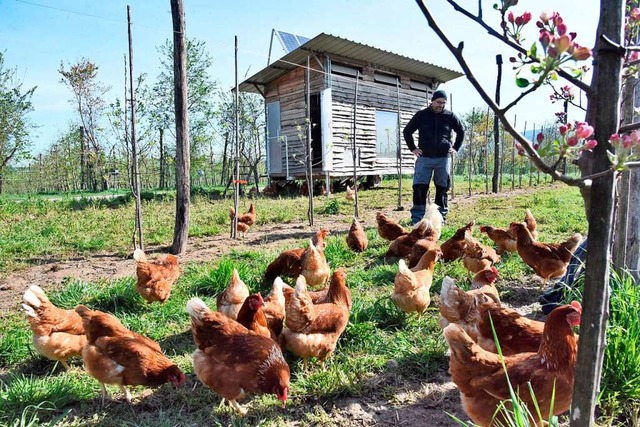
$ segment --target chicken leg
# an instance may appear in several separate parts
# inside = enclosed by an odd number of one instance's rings
[[[233,407],[240,416],[244,416],[247,412],[248,410],[239,405],[236,400],[229,400],[230,405]]]

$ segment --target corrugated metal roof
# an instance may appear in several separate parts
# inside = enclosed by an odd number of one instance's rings
[[[356,59],[376,66],[382,66],[392,70],[403,71],[433,79],[439,82],[446,82],[464,75],[459,72],[380,49],[328,34],[321,33],[298,48],[277,60],[262,70],[242,82],[239,86],[240,92],[247,92],[260,93],[256,86],[262,91],[265,85],[287,73],[306,61],[309,52],[322,53]]]

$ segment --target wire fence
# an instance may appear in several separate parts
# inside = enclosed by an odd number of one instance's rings
[[[451,196],[492,192],[495,182],[498,192],[506,192],[511,190],[537,186],[551,182],[551,177],[538,171],[528,158],[513,153],[509,150],[504,150],[498,162],[498,171],[494,178],[495,162],[494,155],[487,146],[475,146],[468,144],[453,160],[452,174],[454,178]],[[25,167],[11,169],[5,172],[1,179],[3,194],[23,195],[67,193],[88,191],[129,190],[131,175],[126,161],[109,161],[98,172],[90,171],[92,185],[83,184],[82,174],[79,164],[70,166],[52,165],[45,162],[36,162]],[[231,169],[229,162],[223,163],[194,162],[196,166],[192,168],[190,181],[192,187],[225,188],[229,185],[231,177]],[[141,162],[140,173],[141,190],[175,189],[175,169],[171,163],[161,168],[158,159],[148,158]],[[247,182],[247,189],[255,186],[255,175],[247,165],[242,165],[240,172],[240,179]],[[269,182],[265,172],[265,164],[258,166],[258,189],[264,189]],[[578,167],[569,163],[566,167],[566,174],[577,177],[580,173]],[[405,167],[405,174],[411,174],[413,169],[411,164]]]

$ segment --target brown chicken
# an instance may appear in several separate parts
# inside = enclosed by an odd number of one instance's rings
[[[273,282],[271,291],[264,300],[264,305],[262,309],[266,318],[268,327],[275,337],[279,336],[282,330],[285,313],[285,303],[284,288],[285,284],[279,276]]]
[[[433,273],[435,265],[442,255],[440,249],[434,248],[425,253],[418,264],[413,269],[409,269],[403,259],[399,259],[399,268],[394,281],[394,290],[392,297],[398,308],[406,313],[416,312],[421,316],[430,304],[430,289],[433,279]]]
[[[285,405],[288,396],[290,376],[290,370],[277,343],[271,339],[249,330],[237,322],[217,312],[210,310],[200,298],[193,298],[187,302],[186,308],[191,318],[191,329],[197,349],[193,354],[194,371],[201,382],[218,395],[227,400],[239,414],[244,415],[247,411],[236,402],[249,394],[274,394]]]
[[[144,386],[155,387],[170,382],[177,388],[185,382],[185,376],[178,367],[163,354],[159,345],[154,341],[128,329],[113,315],[97,311],[93,311],[82,305],[78,305],[75,310],[82,318],[87,339],[82,355],[85,367],[88,373],[100,382],[102,390],[102,405],[108,395],[105,384],[114,384],[119,385],[125,395],[127,401],[131,403],[131,396],[129,391],[125,386]]]
[[[312,291],[307,290],[307,294],[311,297],[313,304],[320,304],[329,302],[329,291],[330,285],[328,285],[323,288],[318,290]],[[284,283],[283,291],[285,299],[285,307],[287,307],[290,303],[295,290],[294,288]],[[352,307],[349,305],[349,309]]]
[[[265,281],[272,282],[278,276],[296,277],[300,274],[302,266],[301,263],[305,248],[297,248],[284,251],[272,262],[268,266],[265,273]],[[326,247],[326,236],[331,233],[328,229],[323,227],[315,234],[312,240],[317,249],[324,251]]]
[[[511,223],[510,231],[517,237],[517,250],[524,263],[531,267],[537,275],[543,279],[541,289],[545,287],[548,279],[560,277],[564,275],[574,252],[582,240],[581,233],[576,233],[566,241],[561,243],[545,243],[534,241],[529,230],[524,223]]]
[[[377,230],[380,237],[389,241],[394,241],[399,237],[408,234],[408,233],[402,226],[392,219],[388,218],[387,216],[380,212],[378,212],[376,216],[377,226]]]
[[[324,366],[324,361],[332,354],[336,347],[337,341],[346,328],[352,303],[350,292],[346,285],[346,275],[343,269],[337,269],[332,276],[326,303],[314,304],[306,290],[306,280],[300,275],[296,282],[295,291],[287,308],[285,326],[280,337],[281,346],[288,349],[303,359],[303,364],[305,371],[308,357],[316,357]]]
[[[404,258],[409,256],[415,243],[419,240],[425,238],[432,227],[431,221],[427,219],[423,219],[417,223],[413,230],[408,234],[399,237],[391,243],[385,255],[386,258],[393,257]]]
[[[483,426],[506,424],[504,416],[499,412],[494,421],[494,415],[501,401],[507,401],[510,397],[507,380],[503,367],[504,363],[513,389],[518,390],[520,398],[532,414],[536,414],[538,406],[543,420],[549,419],[550,406],[553,402],[553,414],[557,415],[569,410],[573,390],[574,374],[577,358],[577,338],[571,327],[580,324],[581,305],[574,301],[572,304],[559,307],[551,312],[544,326],[543,339],[537,352],[522,353],[504,357],[503,363],[499,355],[482,349],[464,331],[458,324],[450,324],[444,330],[444,335],[451,349],[450,368],[452,379],[459,389],[463,408],[474,423]],[[537,403],[535,408],[528,384],[530,382]],[[533,424],[540,425],[539,419],[530,419]],[[505,402],[507,408],[511,408],[511,403]],[[555,402],[550,401],[555,393]]]
[[[259,334],[273,339],[277,338],[275,334],[272,334],[268,326],[266,317],[263,311],[264,301],[260,293],[255,293],[246,298],[239,312],[238,313],[237,322],[244,326],[248,329]]]
[[[366,234],[363,228],[358,219],[354,217],[349,231],[346,237],[346,242],[349,248],[357,252],[362,252],[367,249],[368,243],[368,239]]]
[[[464,249],[466,246],[466,237],[471,236],[473,232],[473,228],[475,224],[475,221],[471,221],[463,227],[458,229],[451,238],[450,238],[441,245],[441,249],[443,254],[442,258],[444,262],[449,262],[461,258],[464,254]]]
[[[480,232],[484,233],[497,245],[496,251],[499,256],[505,252],[510,252],[512,253],[517,251],[517,246],[515,237],[510,233],[510,231],[486,225],[480,227]]]
[[[478,302],[476,298],[479,294],[484,294],[488,295],[499,304],[499,297],[495,282],[498,277],[498,272],[495,267],[491,267],[475,274],[470,291],[465,291],[457,286],[452,278],[448,276],[444,278],[441,286],[440,303],[439,309],[441,316],[439,323],[442,328],[446,327],[450,323],[456,323],[462,326],[467,333],[476,341],[479,334],[478,328],[479,312]]]
[[[476,273],[489,268],[495,263],[499,262],[501,258],[492,247],[486,246],[482,244],[476,239],[468,235],[465,238],[466,242],[462,259],[464,267],[471,273]]]
[[[242,223],[248,226],[252,226],[255,222],[256,218],[256,212],[255,207],[253,203],[251,203],[249,209],[246,213],[238,215],[238,223]],[[229,216],[232,222],[235,215],[235,209],[230,207],[229,212]]]
[[[356,191],[355,188],[353,189],[352,190],[348,184],[346,187],[345,194],[345,196],[346,200],[351,201],[355,201],[355,195]]]
[[[57,361],[68,371],[70,368],[67,362],[68,357],[81,356],[83,348],[87,341],[84,331],[82,320],[74,310],[67,310],[59,308],[52,304],[42,289],[36,285],[31,285],[24,293],[22,306],[28,318],[33,335],[32,341],[37,352],[49,359]]]
[[[249,295],[249,290],[245,283],[240,279],[238,271],[234,267],[231,280],[227,287],[217,297],[217,310],[230,318],[236,320],[240,309],[245,300]]]
[[[169,298],[172,286],[180,275],[180,270],[177,257],[171,254],[165,255],[158,259],[150,262],[141,248],[134,251],[133,257],[136,262],[136,267],[137,283],[136,288],[139,294],[149,303],[156,301],[163,303]]]
[[[537,223],[530,210],[531,209],[526,209],[525,217],[524,221],[528,230],[530,231],[533,240],[538,240]]]
[[[515,310],[500,306],[499,302],[485,295],[477,297],[478,314],[477,327],[478,336],[476,340],[479,346],[488,351],[498,353],[493,334],[494,329],[503,355],[512,355],[527,352],[537,352],[541,342],[544,326],[544,322],[533,320],[521,315]]]
[[[312,240],[309,240],[309,245],[303,254],[301,262],[301,270],[300,274],[304,276],[309,286],[318,286],[323,285],[328,281],[330,274],[330,268],[327,262],[323,250],[319,250],[314,244]]]

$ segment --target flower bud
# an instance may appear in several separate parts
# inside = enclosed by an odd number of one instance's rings
[[[567,144],[572,147],[576,146],[578,143],[578,139],[574,134],[567,139]]]
[[[585,150],[591,150],[597,146],[597,141],[593,139],[592,139],[585,141],[583,148]]]
[[[580,139],[585,139],[589,137],[593,134],[594,130],[594,128],[593,127],[586,124],[580,124],[576,129],[576,136]]]
[[[514,15],[512,11],[509,11],[507,18],[508,22],[512,23],[513,24],[515,20]]]
[[[567,125],[562,125],[559,127],[559,131],[562,136],[565,136],[567,133],[569,129]]]
[[[537,134],[536,139],[537,142],[540,143],[544,140],[544,134],[541,132]]]

